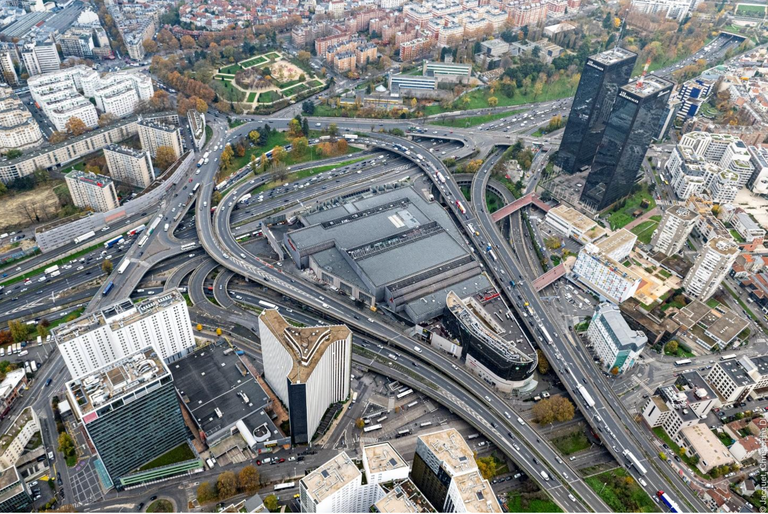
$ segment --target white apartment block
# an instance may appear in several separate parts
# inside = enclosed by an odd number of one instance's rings
[[[473,512],[478,513],[501,512],[501,508],[488,480],[484,479],[478,470],[473,451],[464,440],[459,432],[453,428],[418,436],[411,475],[411,480],[423,493],[438,512]],[[438,481],[440,486],[435,486]]]
[[[633,10],[648,14],[653,14],[662,13],[668,18],[677,20],[679,22],[683,21],[689,13],[695,10],[702,0],[632,0],[631,6]]]
[[[692,268],[691,268],[683,281],[683,287],[688,295],[702,301],[709,299],[715,292],[728,273],[739,254],[739,247],[731,240],[723,238],[712,238],[701,248]]]
[[[654,395],[647,399],[642,409],[642,414],[645,421],[653,428],[661,426],[674,441],[681,430],[698,424],[700,420],[706,418],[712,409],[723,406],[716,393],[696,371],[681,373],[674,384],[659,388]]]
[[[150,77],[132,72],[120,72],[101,76],[97,71],[85,66],[75,66],[29,79],[30,93],[58,130],[64,130],[67,120],[74,115],[81,118],[88,127],[98,126],[98,115],[96,107],[103,112],[119,117],[124,117],[132,114],[140,100],[147,100],[152,97],[153,89]],[[95,100],[96,108],[88,99]]]
[[[702,196],[705,190],[709,191],[710,199],[716,203],[729,203],[734,199],[739,190],[747,181],[752,174],[753,168],[751,163],[744,160],[740,150],[744,146],[742,142],[725,144],[719,139],[711,139],[707,133],[694,132],[685,135],[687,145],[679,144],[672,153],[665,165],[670,174],[670,183],[678,198],[686,199],[692,196]],[[705,134],[700,137],[688,137],[699,134]]]
[[[647,338],[643,332],[631,330],[629,326],[622,316],[619,307],[610,303],[604,303],[599,305],[594,314],[587,331],[587,338],[592,345],[601,365],[605,371],[612,371],[615,367],[618,375],[633,367],[647,342]]]
[[[43,136],[39,126],[23,102],[13,95],[10,88],[0,87],[0,151],[5,151],[13,149],[25,149],[40,145],[43,141]]]
[[[381,443],[363,447],[363,468],[368,484],[380,484],[408,478],[409,468],[407,463],[389,442]]]
[[[751,161],[751,157],[747,147],[743,141],[739,140],[728,145],[722,157],[719,162],[720,166],[725,170],[735,173],[737,176],[737,188],[739,189],[745,186],[755,170],[754,166]]]
[[[51,41],[33,41],[25,45],[22,51],[22,59],[29,75],[34,76],[54,71],[59,69],[61,61],[55,44]]]
[[[114,183],[110,177],[85,172],[78,170],[74,170],[64,176],[74,205],[80,208],[89,208],[97,212],[106,212],[118,207],[119,205]]]
[[[157,121],[144,119],[138,122],[138,129],[141,145],[143,149],[148,151],[153,158],[157,156],[157,149],[162,146],[166,146],[172,148],[177,159],[182,155],[183,151],[182,139],[180,129],[175,126],[165,124]]]
[[[343,452],[313,471],[299,481],[299,489],[301,512],[310,513],[334,513],[369,512],[371,506],[385,496],[383,489],[376,483],[362,484],[362,473],[346,453]]]
[[[750,243],[756,239],[764,239],[766,232],[749,214],[738,208],[737,211],[730,221],[733,227],[742,237],[746,241]]]
[[[661,220],[652,237],[651,242],[654,252],[659,252],[669,256],[679,253],[693,229],[699,216],[696,212],[690,210],[683,206],[671,206],[664,213]]]
[[[40,431],[40,424],[37,416],[32,407],[26,407],[13,421],[4,434],[0,438],[0,468],[5,469],[9,467],[14,466],[24,451],[26,446],[32,438],[34,434]]]
[[[717,393],[723,405],[728,405],[744,401],[749,396],[755,398],[764,397],[768,386],[768,358],[764,356],[751,358],[745,355],[738,358],[717,362],[710,371],[706,378],[708,382]]]
[[[768,195],[768,149],[755,147],[749,147],[749,150],[755,170],[747,185],[753,193],[763,195]]]
[[[172,362],[192,352],[196,345],[185,299],[178,290],[172,290],[134,304],[129,298],[93,314],[89,314],[53,329],[53,336],[73,379],[80,378],[116,360],[121,359],[151,345],[165,362]]]
[[[564,204],[561,204],[549,210],[545,217],[545,221],[551,226],[567,237],[570,237],[583,244],[592,243],[606,234],[606,231],[592,219],[576,210]]]
[[[602,254],[615,261],[622,262],[628,258],[637,241],[637,236],[628,230],[621,228],[606,238],[596,243]]]
[[[351,331],[343,325],[308,327],[299,328],[289,324],[275,309],[268,309],[259,314],[259,330],[264,360],[271,364],[265,367],[265,380],[289,411],[292,440],[296,443],[306,443],[310,442],[325,412],[333,403],[344,401],[350,394],[351,345],[352,337]]]
[[[104,155],[111,175],[113,179],[133,185],[138,187],[145,188],[149,186],[155,178],[151,157],[147,151],[143,150],[137,150],[119,145],[110,145],[104,148]]]
[[[598,246],[591,244],[587,244],[580,251],[573,269],[573,273],[579,281],[604,298],[618,304],[633,296],[641,283],[641,277],[619,262],[603,254]]]

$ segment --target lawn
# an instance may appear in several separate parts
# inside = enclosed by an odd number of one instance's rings
[[[271,52],[267,54],[266,57],[271,60],[275,60],[279,58],[281,56],[277,53],[275,52]]]
[[[547,86],[542,94],[535,96],[532,90],[525,94],[520,90],[512,98],[505,95],[500,91],[496,91],[492,95],[488,89],[479,89],[466,94],[469,100],[466,104],[459,98],[457,105],[453,105],[446,109],[437,104],[429,106],[424,110],[427,115],[439,114],[443,112],[450,112],[459,109],[465,110],[487,108],[489,107],[488,100],[489,97],[496,97],[498,101],[497,107],[511,106],[525,104],[535,102],[541,102],[559,99],[570,96],[574,93],[575,88],[570,85],[567,77],[563,76],[555,82]]]
[[[453,117],[448,119],[430,122],[431,125],[435,125],[451,127],[470,127],[505,118],[523,112],[522,110],[499,112],[490,114],[458,118]]]
[[[706,305],[710,307],[711,308],[716,308],[721,304],[715,298],[711,298],[706,301]]]
[[[664,351],[665,355],[670,356],[681,358],[690,358],[696,356],[682,345],[678,343],[678,349],[674,352],[669,352],[665,347]]]
[[[270,103],[273,101],[272,96],[273,91],[265,91],[260,94],[258,99],[258,103]]]
[[[243,69],[243,67],[239,64],[233,64],[219,69],[219,73],[222,74],[233,75],[237,72]]]
[[[147,508],[146,512],[151,513],[170,513],[174,512],[173,505],[170,501],[162,499],[158,499],[151,503]]]
[[[540,512],[544,513],[557,512],[563,512],[558,505],[553,502],[546,494],[540,491],[536,493],[522,493],[519,491],[510,491],[507,496],[507,512]]]
[[[255,101],[256,99],[257,93],[255,92],[250,92],[247,97],[246,101],[249,103],[251,103]]]
[[[729,231],[731,235],[737,243],[744,243],[745,241],[741,235],[734,229],[730,229]]]
[[[322,86],[323,83],[320,81],[316,79],[312,79],[312,80],[308,82],[308,86],[311,88]]]
[[[651,240],[653,234],[655,230],[658,225],[658,222],[653,220],[646,220],[631,229],[631,232],[637,236],[639,241],[645,244],[649,244]]]
[[[642,185],[641,189],[631,195],[625,199],[620,201],[614,206],[603,212],[607,215],[607,219],[612,229],[616,230],[623,227],[635,219],[632,214],[636,210],[640,208],[645,212],[652,209],[657,205],[651,193],[649,193],[646,185]],[[648,206],[644,208],[640,207],[643,200],[648,200]]]
[[[503,200],[497,195],[491,191],[487,191],[486,196],[486,205],[489,213],[492,213],[499,209],[503,206]]]
[[[299,83],[281,91],[285,97],[289,97],[297,94],[307,89],[306,85],[302,83]]]
[[[743,13],[748,15],[761,14],[765,14],[766,9],[766,5],[761,5],[745,4],[739,3],[741,4],[737,4],[736,13],[737,15]]]
[[[559,437],[552,440],[552,444],[565,455],[570,455],[590,447],[591,445],[584,431],[579,429],[572,432],[564,436]]]
[[[586,478],[587,483],[606,503],[614,512],[658,512],[659,508],[650,497],[624,469],[617,468],[606,472]]]
[[[240,64],[242,68],[248,68],[265,63],[268,60],[262,56],[257,56],[253,58],[242,62]]]
[[[173,449],[140,467],[138,471],[143,471],[169,465],[194,459],[196,458],[195,454],[186,442]]]

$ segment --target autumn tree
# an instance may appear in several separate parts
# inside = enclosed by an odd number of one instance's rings
[[[37,324],[37,333],[44,341],[50,333],[50,329],[45,324],[44,326],[42,322]]]
[[[251,494],[257,491],[260,485],[260,478],[259,473],[255,466],[249,464],[239,471],[237,478],[238,487],[240,491]]]
[[[197,498],[198,502],[202,504],[215,500],[217,497],[217,493],[214,485],[208,482],[202,482],[198,487],[196,493]]]
[[[26,340],[28,335],[28,325],[27,325],[19,320],[12,320],[8,322],[9,330],[14,342],[21,342]]]
[[[222,168],[227,167],[231,165],[234,154],[233,150],[231,145],[227,144],[221,154],[221,159],[220,163]]]
[[[58,451],[68,458],[76,456],[76,448],[73,440],[71,436],[65,431],[60,433],[58,439]]]
[[[288,137],[292,139],[297,138],[303,136],[303,132],[300,120],[294,119],[290,120],[288,128]]]
[[[65,132],[57,131],[53,131],[49,138],[49,143],[53,144],[57,144],[62,142],[68,139],[69,135]]]
[[[245,148],[243,144],[238,142],[235,146],[234,151],[236,156],[240,158],[245,156]]]
[[[363,418],[357,418],[356,422],[355,420],[355,425],[357,428],[362,430],[365,426],[365,423]]]
[[[108,274],[108,275],[112,273],[113,268],[113,264],[111,260],[107,259],[105,259],[102,263],[101,268],[104,273]]]
[[[327,128],[328,134],[335,137],[339,133],[337,124],[335,123],[330,123]]]
[[[495,477],[497,473],[497,466],[496,459],[491,455],[485,457],[475,458],[477,464],[478,470],[481,474],[484,479],[489,480]]]
[[[180,42],[182,48],[186,50],[195,48],[196,46],[195,40],[190,36],[188,35],[183,35]]]
[[[99,116],[98,121],[98,126],[101,127],[105,127],[113,123],[117,120],[117,117],[110,113],[104,113]]]
[[[665,350],[666,348],[666,353],[671,354],[676,354],[678,350],[679,346],[678,342],[675,340],[670,340],[666,345]]]
[[[538,369],[539,373],[543,375],[547,373],[550,369],[550,365],[546,357],[541,350],[537,350],[538,362]]]
[[[80,118],[74,116],[69,118],[65,125],[65,127],[68,133],[73,136],[78,136],[84,133],[88,128],[85,124]]]
[[[166,145],[157,147],[156,155],[154,159],[154,164],[163,171],[165,171],[172,164],[176,161],[176,156],[174,151],[172,147]]]
[[[297,57],[298,60],[305,64],[309,64],[311,57],[311,53],[303,50],[298,52]]]
[[[165,110],[169,110],[173,108],[173,100],[167,92],[162,90],[156,90],[153,94],[149,101],[151,108],[157,111]]]
[[[544,399],[536,403],[533,408],[533,413],[540,425],[546,425],[555,422],[564,422],[573,419],[575,412],[573,403],[564,397],[559,395]]]
[[[263,499],[264,506],[271,512],[276,511],[280,509],[279,502],[276,495],[270,494]]]
[[[237,494],[237,479],[233,471],[226,471],[218,475],[216,488],[218,493],[218,499],[221,500],[228,498]]]
[[[272,163],[274,167],[284,162],[286,155],[286,151],[282,146],[278,145],[273,148],[272,153]]]
[[[146,53],[156,53],[158,48],[156,41],[155,41],[150,38],[143,40],[142,45]]]
[[[498,98],[494,96],[490,97],[489,97],[487,101],[489,106],[492,107],[496,107],[498,104]]]
[[[260,135],[259,131],[253,130],[248,133],[248,137],[252,143],[252,144],[257,145],[259,141]]]
[[[296,157],[303,157],[306,153],[309,148],[308,141],[306,137],[298,137],[292,141],[293,148],[292,149],[292,154]]]
[[[198,323],[196,326],[196,330],[199,332],[203,330],[203,328],[202,324]]]

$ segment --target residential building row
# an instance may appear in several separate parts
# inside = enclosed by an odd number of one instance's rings
[[[24,150],[38,146],[43,142],[43,135],[38,124],[22,101],[14,95],[11,89],[6,87],[0,87],[0,152],[6,152],[10,150]]]

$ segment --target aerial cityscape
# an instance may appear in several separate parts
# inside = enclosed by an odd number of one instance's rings
[[[767,512],[768,503],[768,0],[169,0],[0,0],[0,512],[232,512],[385,513],[474,512]]]

